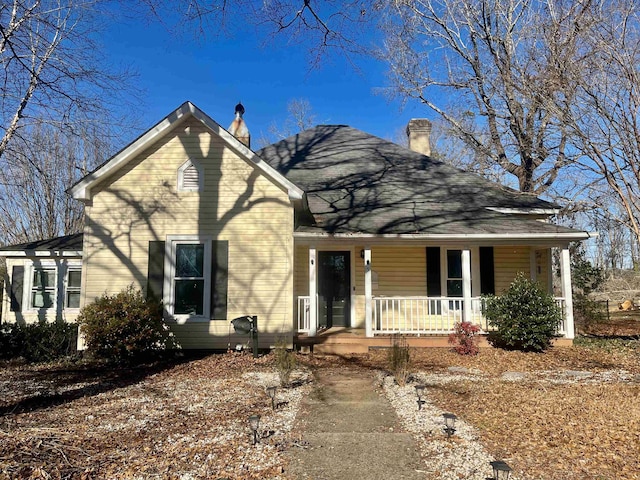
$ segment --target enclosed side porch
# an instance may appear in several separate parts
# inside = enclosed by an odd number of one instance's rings
[[[529,245],[523,244],[468,245],[415,243],[410,245],[389,242],[369,245],[340,245],[333,241],[312,245],[300,244],[296,246],[294,281],[297,301],[295,306],[297,334],[307,337],[325,336],[327,331],[357,332],[360,337],[371,338],[400,334],[417,337],[446,335],[452,332],[455,324],[462,321],[469,321],[480,326],[482,333],[490,330],[482,313],[482,294],[499,294],[505,291],[519,272],[542,284],[549,292],[553,292],[551,246],[542,244]],[[574,338],[569,261],[569,251],[566,245],[560,245],[560,287],[554,296],[563,312],[563,320],[558,327],[558,334],[567,339]]]

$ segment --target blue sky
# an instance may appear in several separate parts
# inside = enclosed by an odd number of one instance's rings
[[[173,36],[161,25],[144,20],[139,22],[130,20],[112,23],[103,40],[112,61],[130,66],[138,73],[137,83],[143,90],[140,107],[140,124],[145,130],[185,101],[190,100],[226,128],[233,119],[234,107],[241,100],[246,109],[245,119],[255,141],[274,123],[281,126],[287,115],[287,104],[291,99],[304,98],[310,102],[317,123],[346,124],[388,139],[394,139],[410,118],[428,115],[427,109],[414,103],[402,108],[400,101],[392,101],[374,91],[386,85],[384,64],[371,60],[360,59],[357,63],[362,72],[357,72],[345,59],[335,55],[322,63],[320,68],[311,70],[307,51],[301,46],[284,46],[284,40],[265,44],[265,40],[249,32],[239,33],[233,38],[222,37],[197,40],[188,34]]]

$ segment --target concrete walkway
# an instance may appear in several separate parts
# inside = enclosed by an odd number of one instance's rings
[[[378,478],[392,480],[425,479],[425,474],[417,445],[410,434],[401,432],[397,416],[386,398],[376,390],[374,373],[344,369],[323,369],[316,379],[316,387],[310,396],[304,400],[296,422],[296,429],[301,435],[303,447],[290,450],[290,477],[301,480],[309,479],[318,480]]]

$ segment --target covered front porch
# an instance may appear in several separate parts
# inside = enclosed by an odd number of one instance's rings
[[[296,328],[299,338],[311,338],[326,335],[327,331],[347,333],[365,338],[388,337],[395,335],[404,335],[417,338],[449,335],[457,322],[468,321],[479,326],[484,334],[491,329],[482,313],[482,294],[499,294],[506,290],[517,274],[521,272],[543,285],[549,292],[553,292],[551,260],[551,244],[518,244],[472,245],[415,243],[411,245],[389,242],[370,245],[337,245],[335,241],[312,245],[297,245],[295,273],[296,299]],[[567,339],[574,339],[570,265],[568,245],[556,245],[560,254],[560,287],[554,298],[563,311],[563,320],[558,326],[558,335]]]

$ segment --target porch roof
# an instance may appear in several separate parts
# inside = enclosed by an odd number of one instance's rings
[[[0,247],[0,256],[52,256],[59,255],[68,256],[70,255],[77,256],[82,254],[83,244],[83,233],[77,233],[48,239],[35,241]]]
[[[259,150],[258,155],[292,182],[304,190],[312,219],[297,224],[296,231],[300,234],[407,235],[485,235],[489,234],[576,235],[576,239],[586,237],[586,233],[536,220],[542,214],[554,212],[559,206],[529,195],[518,192],[415,152],[391,142],[347,126],[337,125],[321,125]]]

